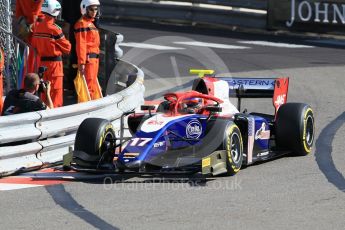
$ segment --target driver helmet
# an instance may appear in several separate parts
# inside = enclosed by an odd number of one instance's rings
[[[184,111],[184,112],[191,113],[195,113],[202,108],[202,104],[203,104],[202,98],[186,98],[188,99],[184,99],[182,103],[182,107]]]

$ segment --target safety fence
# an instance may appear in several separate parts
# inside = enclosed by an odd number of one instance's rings
[[[267,24],[266,9],[267,11],[267,0],[189,0],[166,1],[150,0],[129,0],[124,1],[118,0],[101,0],[102,10],[102,19],[127,19],[144,20],[157,22],[161,21],[162,22],[183,23],[192,25],[199,24],[208,24],[220,26],[241,26],[251,28],[256,28],[265,29]]]
[[[111,75],[108,84],[107,92],[116,94],[110,95],[98,100],[88,102],[54,109],[2,117],[0,117],[0,176],[4,176],[20,172],[39,168],[62,161],[62,156],[69,152],[69,148],[73,146],[76,132],[79,125],[85,118],[92,117],[97,117],[107,119],[113,123],[116,133],[119,133],[120,125],[120,118],[124,112],[133,110],[144,103],[144,85],[143,87],[144,76],[143,72],[135,66],[119,59]]]
[[[7,92],[11,89],[16,88],[20,88],[23,79],[25,75],[28,71],[28,63],[29,55],[32,55],[32,59],[35,60],[37,55],[35,50],[31,46],[24,42],[22,40],[0,26],[0,35],[10,36],[11,40],[10,41],[10,48],[6,48],[6,45],[4,50],[5,54],[5,68],[4,75],[5,79],[4,83],[5,87],[5,92]],[[32,68],[33,72],[37,72],[38,67],[36,62],[34,62]]]
[[[17,77],[23,74],[24,64],[24,53],[28,54],[29,47],[18,38],[12,35],[12,29],[13,25],[12,21],[12,10],[14,7],[14,1],[6,0],[2,0],[0,3],[0,45],[3,50],[4,48],[5,56],[5,68],[3,73],[5,79],[4,84],[5,92],[16,87],[20,84]],[[11,65],[9,63],[15,63]]]

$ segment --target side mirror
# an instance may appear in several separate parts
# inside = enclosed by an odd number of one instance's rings
[[[222,112],[222,107],[216,106],[206,106],[205,109],[206,111],[213,112]]]
[[[141,108],[141,110],[146,111],[148,110],[149,112],[149,116],[152,116],[151,111],[154,110],[155,110],[155,106],[153,105],[142,105]]]
[[[141,110],[145,111],[150,110],[154,110],[155,108],[155,106],[153,105],[142,105],[141,108]]]

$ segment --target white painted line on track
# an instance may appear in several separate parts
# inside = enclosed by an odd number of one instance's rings
[[[225,44],[211,43],[202,42],[192,41],[182,41],[178,42],[174,42],[175,44],[186,45],[192,46],[207,47],[211,48],[228,49],[250,49],[250,47],[243,46],[229,45]]]
[[[21,189],[28,188],[41,187],[45,185],[41,185],[25,184],[18,184],[4,183],[0,183],[0,191],[5,191]]]
[[[255,45],[262,46],[266,46],[282,48],[314,48],[314,46],[302,45],[295,44],[283,43],[276,42],[260,41],[238,41],[238,43],[244,44]]]
[[[159,45],[150,44],[146,43],[139,43],[129,42],[127,43],[121,43],[120,46],[127,47],[138,48],[145,49],[162,50],[183,50],[186,48],[178,47],[174,47]]]

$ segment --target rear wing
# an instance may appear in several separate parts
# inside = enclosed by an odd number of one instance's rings
[[[275,79],[271,78],[219,78],[217,79],[225,81],[228,83],[229,87],[229,97],[246,98],[272,98],[274,93],[275,83]]]
[[[195,80],[192,89],[206,94],[210,94],[217,97],[220,92],[216,92],[218,91],[229,90],[229,97],[233,97],[238,98],[238,110],[241,111],[241,98],[272,98],[272,102],[276,113],[281,105],[286,103],[287,99],[288,92],[289,78],[284,77],[280,78],[241,78],[233,77],[225,78],[227,77],[218,78],[209,76],[205,76],[205,77]],[[228,89],[220,88],[216,86],[221,84],[219,82],[226,82],[228,86]]]

